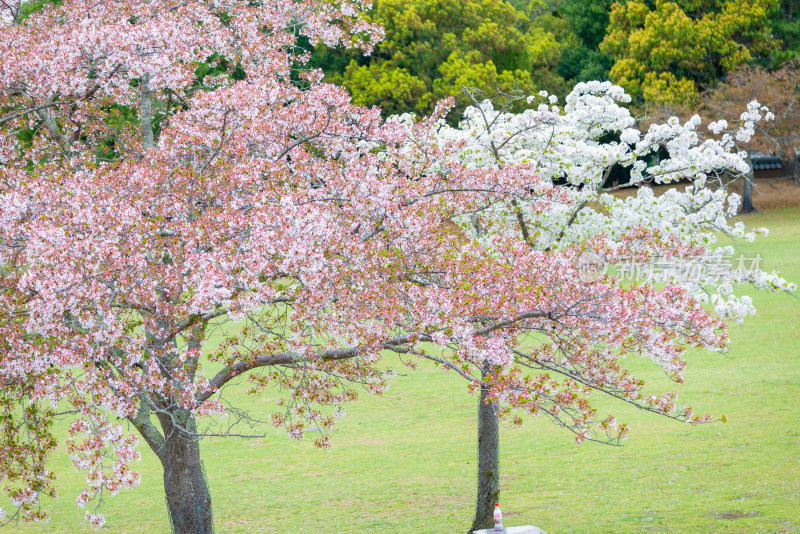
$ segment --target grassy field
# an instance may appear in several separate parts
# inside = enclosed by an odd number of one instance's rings
[[[742,326],[732,328],[730,354],[692,353],[685,386],[670,386],[652,364],[632,360],[632,367],[647,379],[653,393],[669,386],[698,411],[727,416],[728,422],[693,427],[610,403],[600,405],[632,425],[632,433],[622,448],[590,444],[576,445],[570,435],[542,419],[530,420],[522,429],[502,429],[502,505],[506,526],[534,524],[551,534],[651,532],[684,533],[800,532],[800,301],[784,294],[752,293],[760,313]],[[384,397],[365,397],[349,407],[334,436],[334,448],[326,453],[271,429],[265,439],[208,439],[202,446],[219,533],[272,532],[314,533],[361,532],[423,532],[464,533],[469,525],[474,497],[476,400],[457,379],[428,367],[408,376],[397,377]],[[158,460],[144,446],[141,465],[142,485],[108,501],[102,510],[107,519],[105,532],[169,532]],[[748,255],[760,253],[767,267],[780,266],[785,277],[800,282],[800,209],[774,210],[744,218],[746,224],[771,228],[770,238],[741,248]],[[74,503],[81,476],[71,471],[62,450],[57,463],[62,498],[45,504],[52,513],[51,524],[18,527],[12,531],[57,533],[89,531]],[[250,406],[270,410],[271,400],[249,401]]]

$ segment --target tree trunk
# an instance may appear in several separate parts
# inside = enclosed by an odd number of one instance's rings
[[[173,533],[178,534],[213,534],[213,522],[211,500],[202,464],[200,460],[200,451],[198,437],[182,431],[178,427],[182,427],[192,433],[196,432],[194,417],[184,411],[174,411],[174,419],[159,416],[166,437],[163,452],[160,456],[164,472],[164,487]]]
[[[499,425],[497,417],[497,404],[487,403],[488,387],[484,385],[481,389],[478,414],[478,458],[477,497],[474,520],[469,532],[493,527],[493,516],[495,504],[499,502]],[[484,371],[484,377],[488,374]]]
[[[746,160],[750,168],[744,178],[742,201],[740,212],[744,214],[756,211],[753,204],[753,178],[754,174],[753,165],[749,151]]]
[[[791,153],[787,159],[783,163],[786,170],[784,174],[793,178],[796,183],[800,182],[800,156],[796,153]]]

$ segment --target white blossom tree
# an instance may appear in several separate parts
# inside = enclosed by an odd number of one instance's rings
[[[740,196],[726,191],[733,180],[745,178],[750,168],[742,146],[753,137],[757,123],[775,119],[768,109],[752,101],[733,126],[722,120],[710,123],[704,133],[697,114],[683,124],[676,117],[643,131],[624,104],[631,100],[622,89],[607,82],[578,83],[561,109],[557,97],[542,91],[537,96],[502,95],[494,100],[479,101],[478,93],[470,92],[475,105],[467,109],[457,129],[441,123],[435,133],[439,146],[459,146],[451,158],[468,169],[524,168],[538,178],[530,184],[533,200],[515,196],[499,199],[489,194],[468,213],[454,214],[464,231],[484,249],[505,257],[505,238],[516,238],[543,259],[564,250],[580,250],[576,260],[583,292],[589,293],[599,284],[623,280],[648,288],[665,283],[667,292],[680,291],[700,303],[709,304],[720,319],[739,323],[756,311],[749,296],[737,296],[737,288],[748,286],[770,291],[796,291],[796,285],[771,272],[735,260],[732,244],[718,245],[718,234],[751,242],[767,229],[747,230],[742,222],[728,222],[738,211]],[[637,320],[620,309],[599,313],[591,327],[580,329],[582,340],[543,329],[534,336],[547,349],[531,352],[514,349],[502,366],[558,373],[584,386],[659,411],[674,401],[642,396],[631,384],[615,384],[601,368],[618,365],[605,337],[608,322]],[[497,386],[497,367],[487,364],[482,368],[462,369],[472,384],[480,384],[477,507],[472,529],[490,527],[494,503],[499,500],[499,417],[517,418],[513,411],[531,405],[521,385],[505,389]],[[651,350],[661,342],[641,332],[645,338],[638,349],[660,363],[676,381],[680,381],[685,363],[674,350]],[[609,175],[616,166],[627,169],[632,179],[625,186],[639,187],[636,195],[621,199],[610,194],[621,186],[607,186]],[[575,433],[578,441],[598,436],[587,433],[578,416],[550,413]],[[691,321],[676,325],[670,336],[698,339],[710,334],[710,324],[703,329],[692,328]],[[658,197],[648,185],[666,184],[684,182],[684,190],[670,189]],[[441,338],[440,345],[456,353],[463,349],[461,343]],[[510,112],[524,97],[532,108],[522,113]],[[646,165],[659,150],[668,152],[657,164]],[[601,426],[606,430],[617,425],[613,418]],[[414,121],[411,116],[400,116],[398,122]],[[655,291],[644,299],[664,298]],[[412,153],[424,145],[408,144]],[[691,419],[691,409],[678,417]],[[631,349],[616,347],[621,354]],[[624,432],[612,434],[614,441]]]

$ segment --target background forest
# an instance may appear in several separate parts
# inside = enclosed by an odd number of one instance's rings
[[[457,105],[449,117],[455,123],[469,100],[461,88],[470,87],[492,94],[517,90],[532,94],[542,89],[562,97],[579,81],[612,80],[634,97],[633,106],[639,114],[659,118],[674,115],[687,117],[697,112],[718,117],[728,109],[738,109],[755,97],[775,111],[777,119],[759,138],[753,149],[782,156],[787,170],[797,176],[796,161],[800,72],[796,58],[800,57],[800,0],[376,0],[370,17],[384,26],[387,35],[371,56],[322,46],[314,48],[311,66],[323,68],[329,81],[345,86],[359,105],[380,106],[385,116],[402,113],[429,114],[439,99],[456,95]]]
[[[577,82],[608,79],[623,86],[642,105],[697,105],[701,96],[745,64],[755,64],[771,72],[800,55],[800,3],[796,0],[626,0],[375,0],[371,18],[385,27],[386,37],[371,56],[319,47],[314,50],[313,65],[322,68],[331,79],[346,86],[358,104],[380,105],[386,114],[430,111],[437,98],[458,94],[463,85],[491,91],[517,89],[532,93],[541,89],[562,95]]]

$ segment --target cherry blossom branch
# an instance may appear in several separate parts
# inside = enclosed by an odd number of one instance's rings
[[[661,415],[677,421],[696,424],[704,421],[692,421],[678,415],[666,413],[662,410],[641,403],[625,394],[624,390],[614,390],[607,384],[599,386],[579,373],[570,370],[563,366],[560,366],[554,363],[549,364],[520,351],[514,349],[513,353],[520,358],[516,363],[532,369],[541,369],[557,373],[564,376],[592,389],[636,407],[641,410]]]
[[[42,110],[49,108],[57,107],[59,105],[56,103],[37,105],[24,108],[18,111],[12,112],[4,116],[0,117],[0,126],[19,118],[25,117],[31,113],[38,113]]]
[[[588,200],[584,200],[576,206],[576,208],[572,212],[567,222],[561,229],[558,234],[551,242],[545,250],[546,251],[552,250],[553,245],[557,244],[563,239],[566,234],[567,230],[574,224],[580,211],[588,204]]]
[[[232,379],[246,372],[258,367],[294,364],[304,359],[300,354],[293,352],[286,352],[273,354],[257,356],[253,359],[226,366],[208,381],[210,386],[208,391],[196,395],[197,405],[201,404],[213,395],[215,391]],[[363,351],[356,348],[346,348],[348,349],[328,350],[318,352],[316,357],[324,361],[335,361],[357,357]]]
[[[318,132],[301,137],[292,143],[278,154],[274,159],[276,161],[280,160],[295,148],[312,140],[322,136],[330,125],[332,118],[332,110],[328,107],[326,123]],[[315,111],[312,123],[316,122],[317,115]]]

